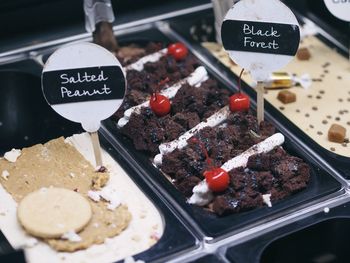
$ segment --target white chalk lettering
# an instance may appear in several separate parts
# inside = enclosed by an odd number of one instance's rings
[[[86,72],[85,71],[82,75],[79,71],[76,76],[67,76],[69,75],[65,73],[60,75],[61,81],[62,79],[61,84],[74,83],[74,84],[78,83],[91,82],[99,82],[108,80],[108,77],[106,77],[105,78],[104,73],[102,69],[98,75],[93,75],[95,74],[90,75]]]
[[[96,95],[107,95],[111,93],[112,92],[111,89],[104,84],[103,88],[99,89],[94,89],[90,91],[88,90],[76,90],[72,91],[65,87],[61,87],[61,97],[64,98],[81,97],[86,96],[90,97]]]
[[[254,48],[271,49],[275,49],[273,50],[279,49],[279,47],[278,43],[277,43],[274,38],[271,42],[257,42],[252,40],[252,37],[244,37],[244,47],[248,47],[247,46]]]
[[[251,26],[247,24],[244,24],[243,29],[244,34],[247,35],[259,36],[272,37],[276,37],[276,38],[280,37],[280,35],[276,29],[275,31],[272,25],[270,29],[271,30],[265,30],[265,31],[258,29],[259,30],[255,30],[254,26]]]
[[[273,28],[273,26],[268,30],[263,30],[254,28],[254,25],[250,26],[250,25],[245,23],[243,26],[243,31],[244,35],[246,35],[244,38],[244,47],[258,48],[263,49],[275,49],[273,50],[279,49],[279,46],[275,39],[273,39],[269,41],[256,41],[254,40],[254,36],[269,38],[279,38],[281,34],[278,34],[278,31]]]

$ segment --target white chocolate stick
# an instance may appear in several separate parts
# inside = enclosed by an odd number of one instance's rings
[[[167,54],[168,49],[166,48],[159,50],[159,51],[148,55],[141,58],[135,62],[125,67],[125,69],[126,71],[131,70],[141,71],[144,69],[144,65],[149,62],[154,62],[158,61],[161,57]]]
[[[186,83],[187,83],[192,86],[196,86],[200,84],[208,79],[208,74],[206,70],[203,66],[199,66],[201,67],[196,68],[194,72],[192,73],[187,77],[181,80],[169,87],[161,91],[160,94],[165,96],[170,99],[174,97],[180,88]],[[120,128],[124,126],[128,123],[129,119],[133,112],[134,113],[139,114],[142,107],[149,107],[149,99],[146,98],[146,101],[138,105],[132,107],[128,109],[124,112],[124,116],[118,120],[118,127]]]
[[[276,147],[282,145],[284,142],[284,136],[280,133],[276,133],[263,141],[251,147],[247,150],[223,164],[221,167],[224,170],[228,172],[235,168],[242,167],[246,167],[249,157],[253,155],[262,153],[266,153],[272,150]],[[197,205],[202,206],[206,205],[211,202],[214,197],[207,184],[205,179],[193,188],[193,192],[192,196],[188,199],[188,203]],[[270,203],[267,205],[270,206]]]
[[[257,93],[257,118],[259,125],[263,120],[264,122],[264,82],[260,81],[258,81],[256,89]]]
[[[239,155],[229,160],[222,165],[221,168],[228,172],[229,171],[235,168],[240,167],[246,167],[249,157],[256,154],[265,153],[270,151],[275,148],[275,147],[283,144],[284,142],[284,137],[281,133],[277,133],[267,138],[263,141],[258,143],[251,147],[250,148]]]
[[[164,143],[159,146],[160,154],[156,155],[154,159],[154,163],[158,166],[161,165],[163,155],[169,153],[173,151],[177,148],[180,149],[184,148],[187,144],[187,140],[204,128],[207,127],[214,127],[220,124],[225,121],[228,117],[230,113],[229,107],[225,106],[215,113],[208,118],[207,119],[207,120],[200,123],[185,133],[183,134],[177,139],[170,142]]]

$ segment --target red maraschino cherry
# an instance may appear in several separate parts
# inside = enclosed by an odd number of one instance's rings
[[[175,60],[179,61],[184,59],[188,54],[188,50],[186,46],[182,43],[180,42],[176,42],[178,43],[173,43],[168,46],[168,54],[174,57]]]
[[[151,95],[150,102],[150,107],[153,112],[158,116],[161,117],[166,115],[170,112],[171,106],[170,100],[165,96],[160,94],[159,95],[159,90],[161,86],[162,86],[169,81],[169,78],[166,78],[157,85],[157,88],[155,92]]]
[[[229,176],[227,172],[221,168],[217,167],[218,168],[212,168],[209,170],[204,172],[203,174],[205,178],[209,188],[211,190],[214,192],[221,192],[227,189],[227,188],[229,184],[230,180]]]
[[[200,145],[201,149],[204,154],[206,158],[206,161],[209,166],[209,170],[204,171],[203,176],[204,176],[210,190],[214,192],[221,192],[227,189],[229,185],[230,179],[230,178],[227,172],[223,169],[219,167],[214,167],[212,164],[207,151],[202,142],[200,142],[197,138],[193,137],[191,141]]]
[[[250,101],[249,97],[241,92],[241,80],[244,70],[243,68],[240,74],[238,83],[239,89],[239,93],[233,94],[234,95],[230,96],[229,103],[229,107],[231,112],[242,111],[249,110],[250,106]]]

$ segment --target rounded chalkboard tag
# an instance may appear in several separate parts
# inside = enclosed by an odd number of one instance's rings
[[[289,8],[278,0],[241,0],[232,7],[226,15],[222,24],[221,31],[222,42],[225,49],[229,54],[230,58],[237,64],[251,73],[255,81],[262,81],[268,79],[269,74],[281,68],[290,62],[297,52],[300,40],[300,33],[298,21],[295,16]]]
[[[330,13],[339,19],[350,22],[350,1],[348,0],[324,0],[324,2],[326,6]]]
[[[62,47],[53,53],[49,58],[44,66],[42,77],[42,90],[45,98],[49,105],[60,115],[72,121],[81,123],[83,128],[89,132],[95,132],[99,129],[101,121],[111,116],[120,106],[125,95],[126,87],[125,73],[120,63],[112,53],[105,49],[95,44],[89,43],[77,43]]]

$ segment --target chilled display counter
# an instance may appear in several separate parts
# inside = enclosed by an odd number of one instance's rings
[[[51,54],[64,45],[92,41],[91,35],[85,32],[82,6],[68,1],[41,2],[6,1],[0,5],[1,21],[8,21],[10,13],[16,22],[4,30],[5,40],[0,46],[0,200],[0,262],[297,262],[345,262],[349,213],[350,143],[350,65],[345,34],[347,25],[330,17],[323,7],[317,8],[306,1],[298,4],[286,2],[295,13],[301,25],[302,38],[297,56],[283,71],[284,80],[289,80],[289,86],[265,87],[265,120],[259,123],[256,117],[256,100],[255,83],[246,72],[239,82],[240,68],[232,62],[216,38],[212,4],[207,1],[135,1],[135,9],[130,8],[130,3],[113,3],[116,18],[112,28],[120,47],[129,52],[115,52],[125,71],[127,90],[123,103],[116,113],[102,122],[99,134],[105,168],[94,169],[94,160],[90,137],[79,124],[66,120],[51,109],[42,94],[41,73]],[[33,223],[35,228],[44,231],[39,234],[27,225],[29,219],[16,210],[33,191],[41,198],[58,187],[68,189],[83,196],[91,207],[91,217],[80,229],[53,236],[54,229]],[[232,109],[232,94],[241,94],[240,87],[247,96],[250,106],[237,110]],[[49,15],[53,8],[62,12],[70,4],[67,20]],[[29,21],[38,12],[43,12],[42,20],[47,22],[46,27],[39,27],[39,21]],[[296,96],[291,100],[286,94],[278,95],[285,90]],[[164,96],[170,102],[164,106],[159,102]],[[32,207],[45,206],[35,199]],[[65,227],[63,221],[55,226],[58,230]],[[333,128],[333,124],[343,127],[345,131]],[[80,223],[70,218],[64,222]],[[47,196],[46,203],[56,201]]]

